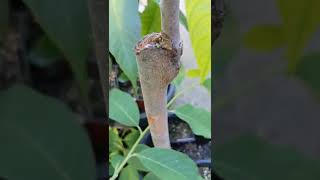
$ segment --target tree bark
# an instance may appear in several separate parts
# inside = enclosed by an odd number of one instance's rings
[[[154,146],[162,148],[171,148],[170,144],[168,126],[168,121],[166,105],[167,101],[167,88],[169,84],[178,74],[180,66],[180,58],[182,54],[182,44],[180,40],[179,23],[179,0],[161,0],[160,5],[162,24],[162,32],[158,33],[153,33],[146,36],[136,44],[135,49],[138,65],[140,81],[149,126]]]

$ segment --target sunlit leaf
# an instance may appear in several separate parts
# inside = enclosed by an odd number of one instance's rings
[[[154,32],[160,32],[161,30],[161,17],[159,4],[157,3],[153,0],[149,0],[148,3],[148,4],[143,12],[142,11],[141,17],[141,21],[142,27],[141,31],[142,35],[145,35]]]
[[[186,0],[186,15],[188,23],[190,37],[194,53],[195,53],[197,64],[201,72],[200,78],[201,82],[204,81],[208,74],[211,70],[211,0]]]
[[[138,12],[138,1],[132,0],[129,1],[125,0],[110,0],[109,3],[109,49],[122,70],[130,80],[134,87],[136,88],[136,84],[138,73],[136,59],[133,48],[134,48],[135,44],[139,39],[141,30],[140,20]]]

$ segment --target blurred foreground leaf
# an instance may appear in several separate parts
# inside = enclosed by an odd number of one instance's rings
[[[94,157],[90,142],[86,133],[77,120],[73,113],[63,104],[52,98],[40,94],[29,88],[19,85],[17,85],[7,90],[0,93],[0,112],[1,116],[0,123],[0,175],[6,177],[11,180],[32,179],[40,179],[53,180],[64,179],[95,180],[95,168]]]
[[[217,174],[225,179],[248,180],[269,180],[273,179],[290,180],[302,180],[300,179],[316,180],[320,179],[320,162],[310,159],[295,151],[289,148],[280,148],[267,143],[258,137],[252,136],[244,136],[223,145],[217,145],[215,151],[215,170]]]
[[[320,96],[320,78],[319,80],[320,74],[320,53],[314,53],[307,55],[302,57],[302,58],[297,67],[296,75],[299,79],[303,80],[308,87],[313,90],[314,94],[316,94],[319,98]]]
[[[87,0],[54,0],[56,1],[48,0],[23,0],[30,9],[36,20],[48,36],[51,41],[55,43],[57,47],[61,50],[70,64],[76,80],[77,81],[83,98],[86,104],[88,102],[88,79],[86,62],[89,50],[91,34],[88,13]]]

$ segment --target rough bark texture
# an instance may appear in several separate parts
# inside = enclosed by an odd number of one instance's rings
[[[180,50],[182,45],[180,40],[179,23],[179,7],[180,1],[178,0],[161,0],[160,3],[161,18],[162,26],[162,31],[170,37],[172,41],[173,45],[173,47],[179,50],[179,48]]]
[[[175,78],[179,71],[181,51],[174,48],[171,40],[165,33],[161,32],[162,33],[153,33],[144,37],[143,39],[136,44],[135,50],[137,58],[140,80],[144,102],[153,142],[155,147],[170,148],[170,145],[168,129],[168,122],[166,104],[167,101],[166,94],[168,84]]]
[[[154,146],[164,148],[170,148],[170,144],[168,126],[168,122],[166,104],[167,101],[166,96],[167,86],[178,74],[180,66],[180,58],[182,54],[182,42],[180,41],[179,22],[179,0],[160,0],[160,7],[162,23],[162,32],[158,33],[153,33],[146,36],[136,44],[135,50],[137,58],[140,81],[145,105],[146,112]]]

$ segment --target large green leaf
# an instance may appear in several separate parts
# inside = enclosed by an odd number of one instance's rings
[[[302,58],[297,67],[296,75],[299,79],[303,80],[308,87],[313,90],[314,94],[316,94],[319,98],[320,96],[320,78],[319,80],[320,74],[320,53],[314,53],[307,55],[302,57]]]
[[[245,36],[245,43],[247,47],[260,51],[265,52],[269,52],[277,48],[281,47],[286,44],[283,29],[280,25],[266,24],[268,25],[259,25],[255,26],[249,30]]]
[[[277,0],[278,7],[280,11],[280,14],[283,20],[283,25],[285,38],[287,43],[287,55],[289,62],[288,67],[290,72],[294,72],[305,47],[312,36],[319,26],[320,22],[320,13],[319,9],[320,5],[320,0],[306,0],[302,2],[298,0]]]
[[[110,156],[110,161],[113,168],[116,169],[119,165],[120,167],[120,165],[124,159],[125,158],[121,155],[116,153],[108,155]]]
[[[8,0],[1,0],[0,3],[0,38],[1,40],[1,35],[5,30],[8,27],[9,23],[9,7]]]
[[[137,105],[133,98],[128,94],[119,90],[114,88],[109,93],[109,118],[127,126],[138,126],[139,124],[139,110]]]
[[[136,156],[142,161],[140,162],[154,174],[161,179],[166,180],[193,180],[198,179],[200,175],[199,175],[197,167],[195,163],[186,155],[182,153],[170,149],[154,148],[150,148],[137,153]]]
[[[130,80],[135,88],[138,75],[137,65],[133,48],[140,37],[140,20],[138,12],[138,1],[132,0],[129,1],[125,0],[110,0],[109,3],[109,49],[116,60],[120,67]]]
[[[66,106],[55,99],[42,95],[29,88],[19,85],[17,85],[0,94],[0,112],[1,116],[0,123],[0,141],[1,145],[0,152],[0,176],[6,177],[11,180],[37,179],[56,180],[76,180],[95,180],[95,163],[90,141],[86,133],[79,123],[76,117]]]
[[[142,11],[141,17],[141,21],[142,27],[141,32],[143,36],[150,33],[155,32],[160,32],[161,30],[161,17],[159,4],[157,3],[153,0],[149,0],[148,3],[148,4],[143,12]]]
[[[128,164],[129,164],[136,169],[140,171],[148,172],[148,169],[142,165],[141,161],[136,157],[134,156],[130,158],[128,162]],[[137,153],[147,149],[151,147],[148,146],[143,144],[139,144],[136,148],[134,152]]]
[[[212,57],[214,60],[214,68],[213,73],[215,77],[223,75],[224,72],[226,68],[230,63],[235,55],[238,51],[240,47],[241,41],[241,35],[239,31],[239,24],[236,19],[232,13],[231,9],[224,17],[223,27],[221,31],[221,33],[218,38],[214,43],[215,44],[211,47],[212,49]]]
[[[195,134],[203,136],[207,138],[211,138],[211,113],[204,109],[195,107],[189,104],[187,104],[176,108],[175,112],[177,116],[183,120],[188,123],[192,130]]]
[[[196,57],[198,68],[201,72],[200,77],[201,82],[204,81],[208,74],[211,70],[211,17],[211,0],[186,0],[186,14],[192,46]]]
[[[252,136],[244,136],[223,145],[216,145],[215,154],[215,169],[217,173],[220,176],[226,179],[249,180],[269,180],[273,179],[292,180],[299,180],[303,179],[314,180],[320,179],[320,162],[318,161],[312,160],[289,148],[277,147],[267,143],[258,137]]]
[[[87,103],[88,99],[88,79],[86,62],[90,45],[91,47],[90,39],[91,34],[88,14],[87,1],[85,0],[57,0],[53,1],[49,0],[23,0],[30,9],[36,20],[49,37],[64,54],[71,66],[72,70],[80,88],[82,96]]]
[[[123,169],[122,170],[120,174],[119,180],[139,180],[139,174],[137,170],[133,167],[129,165],[128,165]]]
[[[144,176],[143,180],[162,180],[156,176],[152,173],[149,173],[145,176]]]

